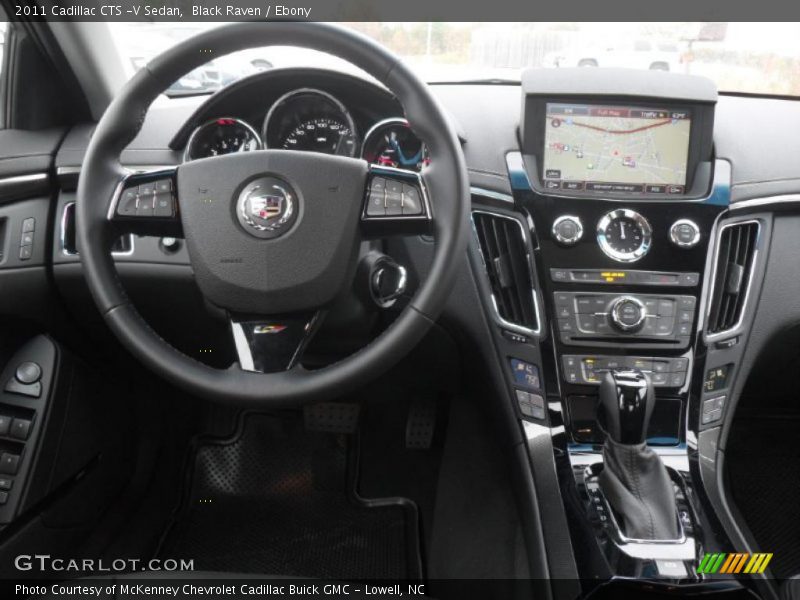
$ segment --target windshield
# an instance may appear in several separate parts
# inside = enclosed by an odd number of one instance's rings
[[[522,70],[532,67],[562,68],[567,67],[599,68],[616,67],[657,70],[702,75],[714,80],[721,91],[779,95],[800,95],[800,23],[377,23],[345,24],[379,41],[402,58],[427,82],[490,81],[519,81]],[[297,48],[269,47],[249,50],[213,60],[174,83],[167,94],[176,95],[212,92],[242,77],[264,70],[283,67],[310,66],[355,71],[354,67],[332,56]],[[182,40],[219,23],[110,23],[111,28],[126,67],[133,73],[154,56]]]

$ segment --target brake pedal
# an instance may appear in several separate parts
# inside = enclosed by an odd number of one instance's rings
[[[352,434],[357,430],[360,405],[353,403],[319,403],[304,406],[304,421],[306,430],[311,431],[342,434]]]
[[[423,400],[415,402],[411,405],[407,419],[405,440],[407,449],[429,449],[432,444],[435,430],[437,409],[437,405],[435,401],[431,400]]]

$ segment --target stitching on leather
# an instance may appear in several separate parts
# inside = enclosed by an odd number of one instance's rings
[[[638,473],[640,472],[634,468],[633,472],[636,474],[636,484],[637,494],[642,505],[647,513],[649,524],[648,532],[651,539],[655,539],[655,525],[652,513],[649,506],[642,497]],[[635,467],[635,456],[634,452],[632,449],[630,453],[631,457],[632,466]]]

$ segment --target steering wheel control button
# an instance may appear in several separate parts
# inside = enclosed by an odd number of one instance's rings
[[[368,200],[366,214],[371,217],[378,216],[385,216],[386,212],[386,179],[380,177],[376,177],[371,180]]]
[[[4,452],[0,455],[0,473],[8,475],[16,475],[19,468],[20,455]]]
[[[516,385],[527,390],[539,390],[541,387],[539,370],[537,366],[528,362],[515,358],[510,358],[510,364],[514,381]]]
[[[403,198],[402,215],[422,215],[422,203],[419,191],[416,187],[404,183],[402,187],[403,193]]]
[[[689,249],[697,246],[701,238],[701,234],[699,226],[694,222],[688,219],[680,219],[674,223],[670,229],[670,239],[675,246],[682,248]]]
[[[18,365],[15,373],[15,377],[17,381],[23,384],[33,384],[40,380],[42,373],[41,367],[36,363],[29,360]]]
[[[387,180],[386,185],[386,198],[385,202],[386,210],[386,216],[395,216],[402,215],[403,199],[403,185],[401,182],[393,180]]]
[[[264,239],[273,239],[282,235],[291,228],[297,218],[299,210],[297,197],[290,185],[281,179],[271,176],[264,176],[256,179],[248,184],[239,195],[236,206],[236,216],[244,231],[253,236]]]
[[[552,228],[552,235],[557,242],[565,246],[571,246],[576,244],[583,238],[583,227],[580,218],[575,216],[564,215],[557,218],[554,222]]]
[[[136,216],[138,200],[138,187],[132,187],[124,190],[120,198],[117,208],[117,215],[122,216]]]
[[[647,313],[646,308],[641,301],[633,297],[625,296],[617,299],[612,306],[610,315],[612,324],[621,331],[626,332],[635,332],[643,326]]]
[[[153,214],[157,217],[173,217],[175,213],[174,199],[170,191],[165,193],[157,193],[155,196],[154,209]]]

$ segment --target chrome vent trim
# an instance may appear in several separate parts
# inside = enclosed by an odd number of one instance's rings
[[[522,221],[508,215],[486,210],[476,209],[471,212],[473,230],[476,240],[479,253],[488,282],[493,313],[496,321],[499,325],[512,331],[526,335],[538,336],[541,331],[541,317],[538,298],[534,284],[535,280],[531,253],[529,236]],[[510,279],[510,285],[502,285],[501,279]],[[496,269],[505,267],[505,272],[501,273]],[[517,236],[515,245],[511,236]],[[514,256],[518,254],[519,258],[515,261]]]
[[[706,336],[709,340],[724,336],[738,330],[741,326],[751,297],[754,269],[757,263],[762,230],[761,222],[755,218],[748,220],[728,222],[721,226],[717,232],[710,293],[706,317]],[[735,291],[730,288],[735,287]]]

